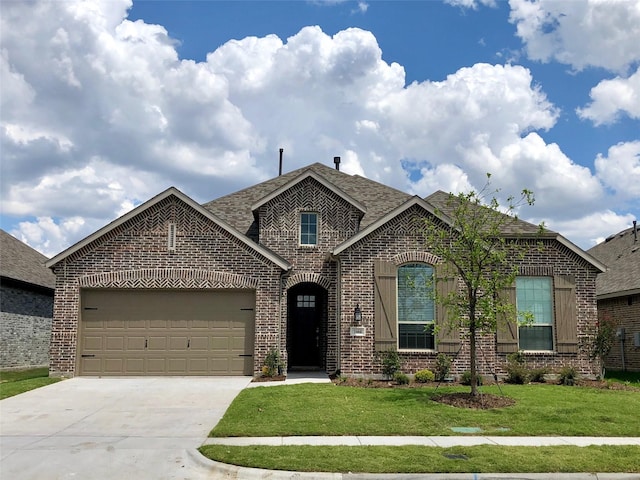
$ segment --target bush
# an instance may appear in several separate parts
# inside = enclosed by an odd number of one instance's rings
[[[507,364],[505,368],[507,375],[505,379],[505,383],[518,384],[524,384],[529,382],[529,373],[526,367],[526,362],[524,354],[520,351],[509,354],[507,357]]]
[[[444,381],[447,377],[449,373],[451,365],[451,359],[447,355],[443,353],[439,353],[436,358],[435,375],[435,379],[438,381]]]
[[[263,375],[268,377],[272,377],[280,373],[283,366],[280,356],[279,351],[274,347],[272,347],[267,354],[264,361],[264,366],[262,367],[262,371]]]
[[[577,372],[574,366],[565,366],[560,370],[559,377],[559,383],[562,385],[571,386],[575,385],[575,381],[577,377]]]
[[[392,379],[395,373],[400,370],[401,366],[400,359],[397,351],[388,350],[388,351],[377,352],[376,356],[382,365],[382,373],[386,379]]]
[[[400,385],[405,385],[409,384],[409,377],[405,374],[399,371],[395,372],[393,377],[395,382]]]
[[[471,385],[471,372],[469,371],[465,371],[461,376],[460,383],[464,385]],[[481,386],[483,383],[482,377],[479,375],[477,375],[477,386]]]
[[[435,376],[433,372],[427,369],[417,371],[414,376],[416,382],[423,383],[431,382],[435,380]]]
[[[550,371],[546,368],[539,368],[535,369],[531,369],[529,372],[529,377],[531,382],[541,383],[545,383],[545,375]]]

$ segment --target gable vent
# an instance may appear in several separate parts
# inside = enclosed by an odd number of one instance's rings
[[[169,251],[175,251],[176,249],[176,224],[174,223],[169,223],[168,226],[168,241],[167,245]]]

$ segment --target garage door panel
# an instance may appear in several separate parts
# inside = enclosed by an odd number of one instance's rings
[[[129,331],[129,335],[126,337],[127,341],[127,351],[144,351],[145,349],[146,337],[137,335],[132,337]]]
[[[253,349],[255,292],[249,291],[211,290],[207,291],[105,290],[82,290],[82,305],[91,307],[82,309],[81,328],[78,356],[80,375],[251,375],[253,371]],[[94,358],[82,357],[83,354],[96,356]]]
[[[150,351],[154,351],[158,350],[165,351],[168,345],[167,337],[165,336],[149,335],[147,341],[147,349]]]

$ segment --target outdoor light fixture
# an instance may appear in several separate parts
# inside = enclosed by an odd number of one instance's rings
[[[360,325],[362,322],[362,313],[360,308],[359,305],[356,305],[354,312],[354,322],[356,325]]]

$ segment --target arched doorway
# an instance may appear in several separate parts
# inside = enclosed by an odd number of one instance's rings
[[[287,353],[288,351],[288,369],[317,369],[324,368],[326,352],[327,304],[327,291],[322,287],[313,283],[302,283],[288,289]]]

